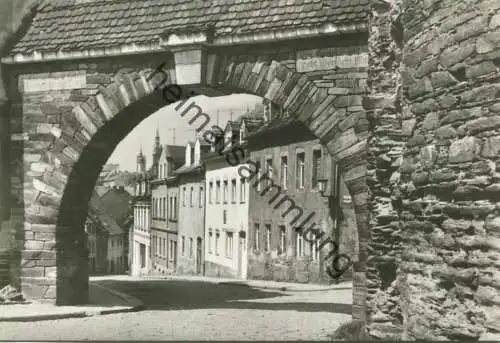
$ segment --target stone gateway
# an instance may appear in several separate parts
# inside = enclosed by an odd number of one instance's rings
[[[301,121],[328,151],[341,170],[356,216],[360,250],[353,262],[353,318],[366,321],[371,335],[383,338],[426,339],[474,339],[500,331],[500,248],[499,201],[500,55],[500,2],[496,0],[339,0],[277,1],[114,0],[60,1],[13,0],[1,2],[2,12],[26,13],[24,22],[17,15],[0,25],[1,69],[0,103],[1,209],[3,215],[0,234],[0,280],[20,286],[27,295],[64,304],[86,303],[88,293],[87,253],[83,244],[86,207],[101,168],[118,143],[142,120],[166,104],[160,93],[154,91],[165,77],[147,78],[164,61],[163,71],[172,83],[181,85],[187,99],[191,91],[209,96],[242,93],[260,95]]]

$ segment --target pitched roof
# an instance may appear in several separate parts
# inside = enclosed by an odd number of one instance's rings
[[[360,23],[366,23],[369,0],[219,0],[205,1],[183,0],[54,0],[46,6],[40,6],[27,33],[11,50],[11,55],[18,53],[29,54],[35,52],[80,51],[116,47],[130,45],[158,44],[161,38],[173,33],[184,33],[211,30],[215,38],[219,37],[268,32],[285,29],[315,28],[330,24],[337,25],[348,25]]]
[[[94,192],[91,197],[89,204],[89,212],[90,216],[99,223],[101,227],[111,235],[117,234],[121,234],[125,233],[125,230],[119,226],[115,219],[113,218],[103,210],[103,203],[101,198]]]

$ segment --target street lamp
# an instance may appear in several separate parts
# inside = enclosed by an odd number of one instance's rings
[[[335,240],[336,244],[339,244],[340,228],[339,214],[340,208],[340,204],[338,201],[338,197],[330,191],[331,192],[327,192],[328,178],[321,178],[317,180],[318,184],[318,188],[319,192],[324,199],[326,205],[329,211],[329,214],[333,221]],[[334,190],[338,190],[338,177],[333,177],[332,180],[337,184],[332,186],[337,188]],[[335,281],[336,285],[341,281],[337,278]],[[332,171],[332,176],[338,174]],[[332,167],[336,169],[336,166]],[[321,251],[320,254],[321,257]]]

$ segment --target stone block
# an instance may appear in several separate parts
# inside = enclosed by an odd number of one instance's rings
[[[466,69],[466,77],[469,79],[475,78],[484,75],[497,72],[498,69],[494,63],[490,61],[486,61],[476,65],[471,66]]]
[[[481,155],[484,157],[490,158],[494,158],[499,156],[500,148],[500,136],[491,136],[486,138],[482,148]]]
[[[24,242],[24,248],[28,250],[43,250],[44,248],[44,242],[42,241],[32,240],[28,240]]]
[[[22,268],[22,273],[20,274],[24,277],[44,277],[45,275],[45,268],[43,267],[25,267],[27,268]]]
[[[478,153],[478,148],[479,146],[476,141],[476,137],[466,137],[456,141],[452,143],[449,150],[448,161],[451,163],[458,163],[469,162],[473,160],[477,157]]]
[[[437,128],[439,125],[439,113],[435,112],[431,112],[427,114],[423,122],[422,123],[422,128],[426,130],[431,130]]]
[[[432,86],[435,88],[441,88],[450,86],[456,84],[458,81],[447,71],[437,71],[439,72],[434,72],[430,74]]]
[[[492,130],[496,129],[500,127],[500,116],[491,116],[489,117],[484,117],[473,120],[466,123],[467,128],[472,134],[476,134],[482,131],[491,130]]]
[[[444,140],[456,138],[457,134],[456,130],[450,125],[446,125],[436,129],[435,133],[435,137],[440,140]]]
[[[409,98],[412,99],[422,96],[433,91],[433,85],[430,79],[426,77],[424,77],[409,85],[408,90]]]
[[[475,52],[475,46],[470,44],[466,44],[457,48],[455,47],[451,47],[444,50],[440,57],[440,61],[443,66],[449,67],[464,60]]]

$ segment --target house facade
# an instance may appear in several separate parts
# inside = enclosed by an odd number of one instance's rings
[[[135,184],[135,190],[133,202],[134,223],[133,236],[133,245],[129,250],[132,255],[131,268],[131,274],[135,276],[148,274],[151,269],[151,240],[150,236],[151,218],[151,190],[150,183],[151,177],[150,173],[146,172],[146,159],[141,150],[137,157],[137,171],[139,174]]]
[[[204,245],[205,239],[204,235],[205,219],[205,172],[202,160],[209,151],[211,147],[199,138],[192,142],[188,142],[185,149],[185,164],[174,172],[178,177],[180,196],[178,235],[179,248],[177,253],[178,255],[177,274],[197,274],[199,275],[204,273]]]
[[[173,214],[177,212],[177,197],[178,187],[174,184],[174,190],[170,192],[168,179],[172,174],[175,169],[182,165],[184,158],[184,146],[164,145],[158,155],[158,165],[155,179],[151,182],[152,196],[152,215],[151,236],[152,258],[152,273],[161,275],[175,273],[175,259],[173,256],[175,249],[173,242],[177,242],[177,228]]]
[[[205,160],[206,213],[205,218],[205,275],[210,276],[239,278],[246,279],[248,266],[247,252],[248,248],[249,198],[248,180],[239,173],[239,168],[243,166],[250,167],[243,162],[234,166],[230,165],[224,155],[233,148],[239,147],[245,150],[246,136],[258,128],[262,123],[262,118],[246,118],[242,116],[236,121],[229,121],[223,131],[218,134],[218,142],[212,147],[211,152]]]
[[[356,223],[353,209],[348,198],[343,198],[348,194],[335,165],[319,140],[302,127],[301,123],[291,120],[283,114],[279,118],[248,137],[248,148],[250,152],[250,160],[254,162],[258,171],[251,181],[250,190],[248,272],[248,278],[305,283],[309,282],[320,283],[331,282],[331,278],[325,272],[326,265],[325,258],[333,248],[332,244],[319,244],[328,236],[340,245],[339,250],[351,256],[357,253]],[[305,237],[296,229],[300,227],[320,229],[317,236],[311,235]],[[342,278],[349,277],[350,273],[345,273]],[[326,187],[322,193],[321,182]]]

